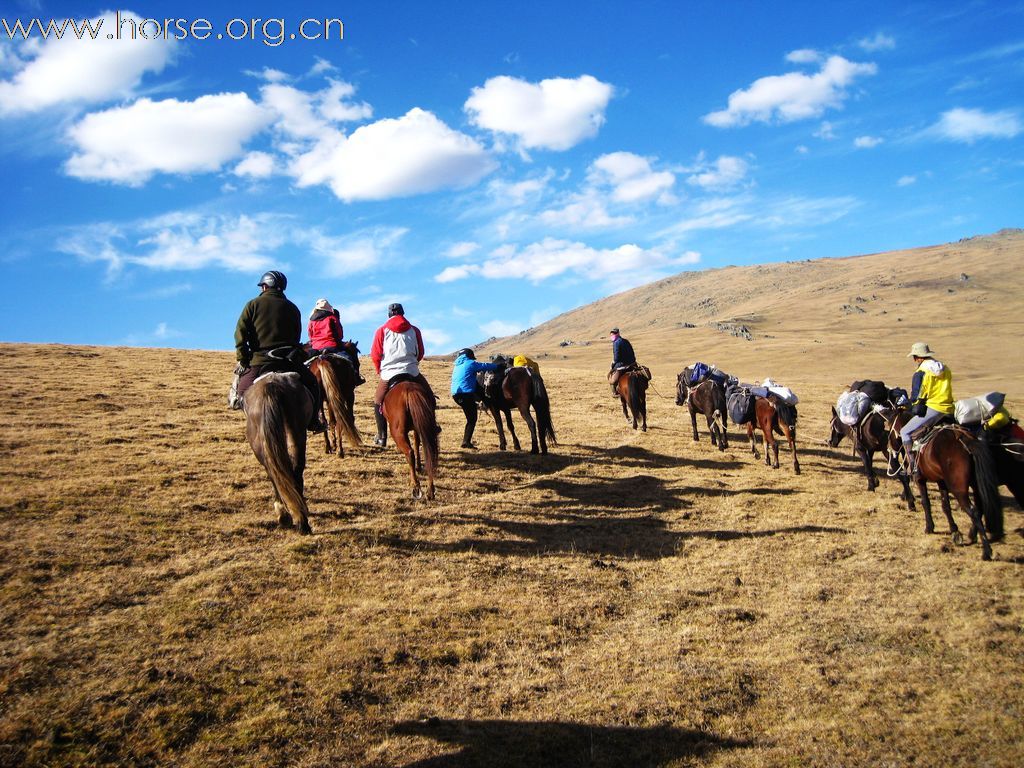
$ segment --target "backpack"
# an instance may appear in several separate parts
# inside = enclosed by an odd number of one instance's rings
[[[754,410],[755,398],[747,389],[737,386],[729,388],[726,396],[727,406],[727,410],[729,418],[734,424],[739,425],[746,423],[752,419]]]
[[[1002,405],[1005,396],[1000,393],[990,392],[985,395],[956,401],[954,405],[954,412],[957,423],[967,426],[980,424],[985,419],[997,408]]]
[[[888,395],[889,402],[896,408],[901,408],[910,404],[909,395],[905,389],[897,387],[889,390]]]
[[[865,380],[854,382],[851,386],[851,391],[859,391],[867,395],[873,403],[881,404],[885,404],[889,395],[889,391],[883,382],[874,380]]]
[[[851,390],[840,395],[836,404],[836,412],[841,422],[848,426],[856,426],[871,408],[872,400],[865,392],[858,390]]]
[[[697,361],[692,367],[689,384],[693,385],[698,383],[708,375],[710,371],[710,366],[702,362]]]

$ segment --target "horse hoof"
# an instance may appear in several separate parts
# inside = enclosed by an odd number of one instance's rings
[[[308,522],[304,522],[299,529],[299,533],[302,535],[311,535],[312,533],[311,527],[309,526]]]
[[[960,531],[952,531],[951,537],[953,544],[957,546],[963,546],[963,537]]]
[[[641,426],[641,431],[646,432],[647,432],[647,426],[643,426],[642,428]]]
[[[423,498],[423,494],[422,490],[418,487],[417,487],[412,490],[412,499],[419,500]]]
[[[989,561],[992,559],[992,555],[991,548],[986,545],[983,547],[982,556],[982,561]]]
[[[289,529],[293,527],[293,519],[289,516],[283,516],[279,518],[279,527],[285,529]]]

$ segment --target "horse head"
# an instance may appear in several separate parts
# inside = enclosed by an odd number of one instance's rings
[[[688,391],[687,382],[689,378],[689,367],[677,375],[677,388],[676,405],[681,406],[685,404]]]
[[[841,428],[841,423],[834,405],[831,409],[832,417],[830,424],[831,435],[828,441],[828,445],[833,448],[837,447],[845,435],[844,431]]]

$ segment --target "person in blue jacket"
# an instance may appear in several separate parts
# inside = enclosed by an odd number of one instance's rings
[[[613,362],[608,376],[608,380],[611,386],[612,395],[617,397],[617,383],[621,376],[623,371],[630,369],[636,364],[636,357],[630,342],[619,334],[619,327],[611,328],[610,336],[613,349]]]
[[[475,354],[472,349],[465,348],[458,351],[453,367],[451,387],[451,393],[455,401],[462,409],[466,417],[466,426],[464,432],[464,438],[461,447],[471,449],[476,447],[471,443],[477,420],[478,414],[477,400],[483,398],[483,391],[477,380],[477,373],[483,371],[494,371],[498,368],[497,364],[478,362],[475,358]]]

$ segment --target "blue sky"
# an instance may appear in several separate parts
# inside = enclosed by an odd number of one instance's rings
[[[306,316],[319,296],[340,307],[347,335],[368,344],[390,301],[401,300],[435,354],[523,329],[583,303],[681,270],[871,252],[944,242],[1024,224],[1024,4],[1018,2],[928,3],[480,2],[363,2],[286,5],[134,4],[121,17],[210,21],[211,39],[158,40],[103,40],[117,22],[107,5],[5,3],[3,21],[105,18],[99,40],[10,39],[0,26],[0,139],[4,185],[0,219],[0,258],[10,285],[0,311],[0,340],[230,349],[237,315],[264,269],[281,269],[289,276],[289,294]],[[303,19],[341,19],[343,39],[289,40]],[[234,17],[261,18],[252,40],[214,39]],[[625,329],[629,318],[608,318]]]

